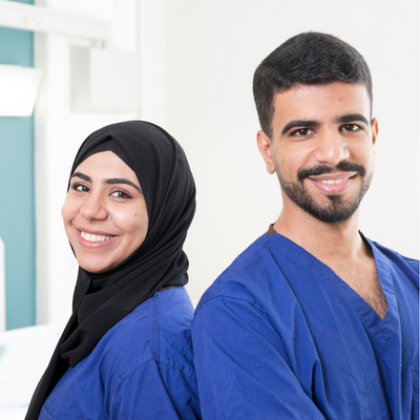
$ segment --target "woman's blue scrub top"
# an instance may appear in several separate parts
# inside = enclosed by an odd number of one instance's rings
[[[160,291],[139,306],[110,330],[105,335],[90,354],[73,368],[69,368],[49,396],[41,411],[39,418],[43,420],[108,419],[128,420],[133,419],[193,419],[200,418],[200,413],[190,334],[190,325],[193,313],[193,309],[186,290],[182,287]]]

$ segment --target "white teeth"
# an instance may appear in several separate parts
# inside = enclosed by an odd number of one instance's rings
[[[88,232],[81,231],[81,235],[84,240],[91,242],[103,242],[111,238],[111,236],[99,235],[95,235],[87,233]]]
[[[349,179],[349,177],[345,178],[338,179],[326,180],[320,180],[319,182],[326,184],[338,184],[343,182]]]

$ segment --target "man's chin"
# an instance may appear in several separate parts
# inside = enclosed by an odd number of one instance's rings
[[[360,203],[360,196],[356,197],[348,203],[344,202],[344,198],[342,194],[336,194],[325,196],[321,200],[317,200],[310,195],[305,191],[301,191],[297,195],[296,190],[285,192],[288,196],[296,205],[316,219],[324,223],[333,224],[344,223],[352,217],[358,208]]]
[[[322,211],[311,211],[304,209],[308,213],[315,218],[320,221],[327,224],[338,224],[343,223],[349,220],[353,215],[358,208],[347,211],[332,212]]]

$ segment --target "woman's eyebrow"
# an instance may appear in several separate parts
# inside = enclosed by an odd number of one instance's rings
[[[71,176],[72,177],[70,178],[77,177],[84,180],[88,182],[92,182],[92,179],[88,176],[80,172],[76,172]]]
[[[125,184],[130,186],[142,193],[142,190],[136,185],[127,179],[123,178],[110,178],[105,181],[106,184],[111,184],[109,185],[118,184]]]
[[[111,178],[104,181],[105,184],[113,185],[116,184],[125,184],[130,186],[142,193],[142,190],[136,185],[132,182],[125,178]],[[73,179],[73,177],[77,177],[83,180],[88,182],[92,182],[92,178],[80,172],[75,172],[72,176]]]

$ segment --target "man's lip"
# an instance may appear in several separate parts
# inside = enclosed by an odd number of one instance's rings
[[[334,172],[326,173],[319,175],[308,176],[308,178],[314,181],[332,180],[345,179],[354,177],[358,173],[353,171],[354,172]]]
[[[308,177],[308,179],[316,188],[324,193],[331,195],[332,194],[339,194],[343,193],[348,189],[349,189],[353,182],[356,175],[350,176],[347,172],[347,176],[335,177],[323,177],[322,179],[319,177]],[[337,183],[331,182],[333,183],[327,183],[322,181],[335,181],[342,180]]]

